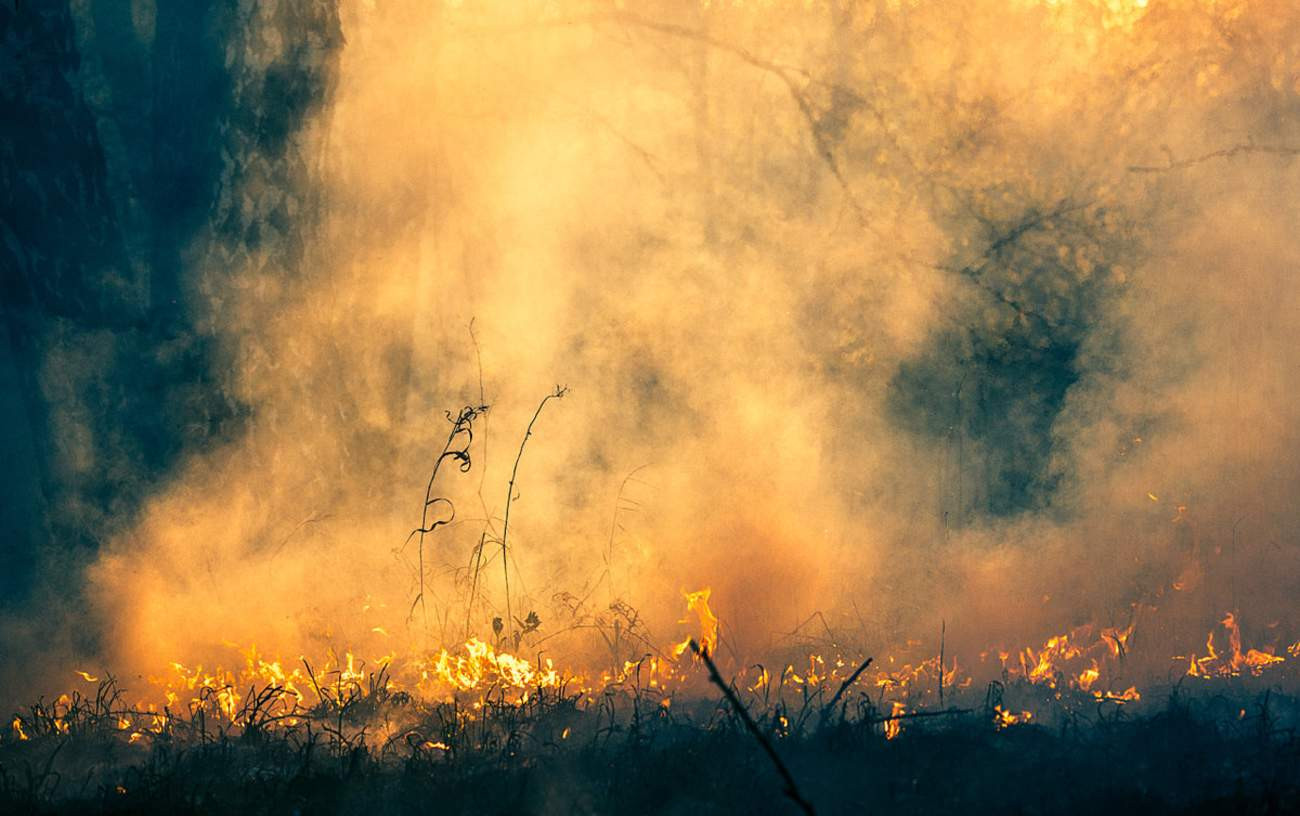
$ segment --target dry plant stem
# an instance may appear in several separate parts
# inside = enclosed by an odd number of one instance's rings
[[[511,507],[518,470],[527,441],[531,437],[534,425],[548,401],[566,396],[568,388],[557,385],[554,391],[542,399],[527,427],[516,457],[508,487],[501,537],[501,551],[503,563],[503,574],[506,599],[506,624],[512,632],[514,628],[514,619],[512,614],[509,583],[507,540]]]
[[[815,811],[811,803],[802,796],[792,775],[770,742],[752,718],[747,709],[739,699],[729,685],[723,680],[709,654],[692,638],[689,644],[693,653],[700,657],[707,667],[711,681],[720,688],[724,696],[745,725],[747,729],[764,750],[784,782],[784,794],[796,804],[807,816],[815,816]]]
[[[959,716],[974,713],[975,709],[965,708],[948,708],[943,710],[906,712],[899,714],[893,714],[871,719],[870,724],[881,724],[894,721],[909,719],[920,719],[947,716]]]
[[[675,23],[659,21],[624,11],[587,14],[557,18],[540,24],[546,26],[600,25],[607,24],[639,28],[666,36],[694,41],[729,54],[756,69],[776,77],[785,87],[805,122],[815,153],[835,179],[860,226],[875,230],[868,221],[865,209],[855,194],[841,168],[832,144],[828,142],[821,128],[816,110],[800,80],[850,93],[856,102],[865,104],[865,100],[850,89],[832,83],[816,82],[802,69],[765,59],[736,44],[716,38],[703,31]],[[482,29],[497,34],[537,27],[533,24],[525,28],[511,26]],[[637,152],[644,154],[643,150],[636,148]]]
[[[602,22],[601,17],[619,24],[636,26],[663,34],[696,41],[731,54],[753,67],[776,76],[784,85],[806,122],[816,153],[835,179],[860,225],[867,226],[866,213],[849,184],[840,167],[831,144],[827,142],[818,124],[818,118],[807,96],[796,80],[795,70],[762,58],[737,45],[717,39],[703,32],[672,23],[664,23],[626,12],[616,12],[608,15],[593,15],[593,22]]]
[[[945,653],[946,625],[946,618],[941,623],[941,633],[938,672],[938,692],[940,707],[944,707],[944,675]]]
[[[868,667],[873,661],[873,657],[867,657],[856,669],[841,685],[830,701],[823,710],[823,712],[833,711],[836,705],[847,690]]]
[[[1155,173],[1185,169],[1217,158],[1231,158],[1241,154],[1261,154],[1285,157],[1300,156],[1300,148],[1284,145],[1258,145],[1251,142],[1246,142],[1187,159],[1175,161],[1171,153],[1167,155],[1167,165],[1132,165],[1128,168],[1131,173]]]
[[[427,610],[425,602],[424,538],[438,527],[450,523],[455,517],[455,508],[451,501],[442,497],[433,497],[432,490],[442,463],[447,457],[459,460],[462,473],[468,471],[470,464],[469,450],[473,440],[472,422],[476,417],[486,412],[487,405],[476,406],[467,406],[453,419],[450,413],[446,414],[453,425],[442,450],[437,457],[426,487],[426,492],[422,510],[420,526],[409,535],[407,540],[418,534],[418,569],[419,591],[411,607],[412,616],[417,603],[421,609],[425,627],[427,632]],[[449,518],[429,520],[430,506],[446,504],[450,511]],[[463,447],[453,447],[460,436],[464,436]]]
[[[472,579],[471,588],[466,609],[465,636],[467,640],[470,636],[471,615],[478,588],[482,562],[483,549],[487,542],[487,533],[485,532],[480,535],[480,540],[474,550],[473,556]]]
[[[484,517],[488,519],[487,526],[491,528],[491,515],[484,497],[484,487],[486,478],[488,461],[488,417],[485,413],[481,419],[480,449],[479,458],[482,464],[480,470],[480,478],[477,494]],[[479,401],[481,405],[487,405],[485,394],[481,350],[474,326],[475,320],[471,318],[468,329],[474,350],[478,373]]]

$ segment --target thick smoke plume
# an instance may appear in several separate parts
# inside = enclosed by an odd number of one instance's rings
[[[1082,622],[1125,623],[1135,603],[1165,611],[1142,636],[1195,643],[1225,610],[1239,610],[1252,643],[1294,635],[1300,313],[1295,231],[1300,183],[1300,15],[1290,3],[1201,0],[881,3],[343,3],[337,44],[311,42],[292,18],[247,22],[265,72],[314,48],[336,61],[280,145],[256,146],[228,181],[238,215],[261,230],[256,242],[212,218],[187,258],[182,297],[217,361],[214,386],[237,417],[160,478],[84,571],[88,608],[101,629],[95,658],[144,671],[160,662],[209,660],[230,642],[288,655],[331,648],[405,652],[487,635],[506,610],[499,537],[518,446],[542,396],[569,387],[539,413],[509,503],[510,632],[534,611],[542,623],[523,647],[573,661],[621,660],[681,636],[682,591],[710,585],[723,629],[722,659],[743,662],[812,638],[880,650],[947,629],[950,653],[1028,642]],[[424,537],[424,582],[418,577],[420,502],[453,413],[480,404],[468,473],[444,465],[433,492],[455,504],[455,520]],[[45,382],[77,382],[89,360],[52,350]],[[287,149],[302,157],[293,174],[259,172]]]

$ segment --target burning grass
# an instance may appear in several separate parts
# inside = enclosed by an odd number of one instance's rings
[[[1078,812],[1102,805],[1174,813],[1191,809],[1281,812],[1300,805],[1300,701],[1278,689],[1296,687],[1297,645],[1279,654],[1242,648],[1236,616],[1228,615],[1208,640],[1226,637],[1227,647],[1198,658],[1170,685],[1118,688],[1136,624],[1123,629],[1081,629],[1050,638],[1039,648],[994,652],[997,679],[986,682],[938,656],[915,661],[807,654],[800,665],[721,667],[713,660],[721,629],[704,592],[687,594],[700,628],[681,657],[651,655],[595,675],[566,671],[550,660],[519,657],[477,639],[412,660],[344,655],[288,662],[244,650],[238,668],[209,670],[177,663],[136,689],[110,675],[77,671],[81,688],[16,712],[0,741],[0,803],[19,811],[346,812],[402,812],[423,801],[453,812],[650,812],[695,810],[851,812],[880,808],[903,813],[941,810]]]
[[[1030,717],[1012,712],[1045,702],[1040,689],[1022,679],[975,694],[959,693],[949,708],[904,711],[896,700],[882,709],[862,687],[833,700],[805,690],[779,695],[729,683],[740,708],[706,696],[666,696],[633,673],[596,691],[539,684],[526,695],[491,686],[439,702],[389,690],[381,670],[345,680],[340,669],[317,701],[284,708],[284,692],[269,687],[244,695],[231,720],[223,689],[203,688],[182,711],[140,709],[123,704],[123,690],[111,677],[100,680],[89,695],[74,694],[21,711],[0,748],[0,797],[15,812],[151,811],[228,812],[401,812],[435,802],[443,812],[673,812],[700,809],[752,812],[780,811],[781,780],[758,751],[746,718],[783,761],[811,807],[825,813],[876,809],[920,813],[959,807],[984,812],[1081,812],[1100,805],[1178,813],[1192,807],[1281,812],[1296,805],[1300,748],[1295,739],[1296,699],[1253,690],[1248,678],[1214,680],[1214,695],[1166,690],[1163,703],[1142,714],[1074,692],[1051,695],[1052,714]]]

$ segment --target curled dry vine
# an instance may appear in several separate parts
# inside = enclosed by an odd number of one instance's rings
[[[436,458],[427,485],[421,512],[420,524],[408,536],[403,546],[409,545],[412,538],[418,538],[418,591],[408,614],[408,623],[412,619],[417,605],[421,608],[424,624],[427,628],[424,552],[425,537],[441,526],[451,523],[455,518],[455,507],[451,500],[442,496],[435,496],[433,491],[436,480],[443,462],[449,459],[456,461],[460,472],[467,473],[472,467],[470,452],[473,440],[473,421],[488,412],[489,406],[484,404],[476,406],[464,406],[456,416],[446,411],[446,420],[451,423],[451,428],[443,448]],[[434,511],[435,506],[444,512]]]

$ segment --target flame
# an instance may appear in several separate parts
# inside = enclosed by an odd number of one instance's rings
[[[1033,717],[1032,712],[1026,711],[1022,711],[1018,714],[1005,709],[999,704],[994,707],[994,720],[995,726],[999,731],[1012,725],[1026,723]]]
[[[886,740],[892,740],[900,734],[902,729],[899,718],[906,713],[906,705],[899,701],[893,701],[890,717],[884,722]]]
[[[435,677],[455,690],[472,690],[486,685],[522,690],[533,688],[557,688],[562,679],[549,658],[543,666],[534,667],[530,661],[504,652],[496,652],[491,645],[472,637],[464,646],[465,655],[455,655],[443,649],[432,665]]]
[[[180,712],[216,717],[232,726],[294,727],[320,706],[339,709],[366,696],[401,692],[424,699],[459,703],[457,716],[471,721],[502,705],[525,706],[543,696],[568,697],[580,705],[597,705],[598,696],[625,684],[637,694],[655,693],[660,711],[669,710],[675,693],[701,675],[702,667],[650,655],[640,660],[627,660],[590,678],[557,668],[551,658],[530,660],[472,637],[460,644],[400,660],[395,653],[369,657],[352,650],[318,659],[289,660],[261,655],[255,647],[234,649],[239,658],[231,669],[173,662],[168,673],[148,677],[153,697],[112,715],[111,721],[130,745],[147,736],[166,734]],[[862,655],[810,652],[794,656],[775,677],[761,664],[738,671],[733,686],[783,706],[782,695],[792,688],[807,701],[814,695],[867,694],[871,689],[888,740],[901,734],[903,715],[939,703],[940,689],[967,689],[976,681],[972,670],[941,662],[937,655],[909,662],[896,655],[885,655],[884,667],[867,672]],[[1059,701],[1067,694],[1116,706],[1139,702],[1143,697],[1137,686],[1121,680],[1139,609],[1125,628],[1084,625],[1046,638],[1041,645],[984,650],[983,661],[998,657],[1002,683],[1046,687]],[[1238,612],[1229,612],[1206,634],[1205,656],[1187,656],[1188,674],[1207,679],[1261,673],[1300,654],[1300,642],[1278,650],[1271,646],[1245,648]],[[68,734],[79,721],[75,712],[83,696],[64,694],[37,720],[12,720],[13,737],[20,741],[46,734]],[[710,590],[687,593],[687,620],[698,619],[703,653],[717,649],[719,622],[709,607]],[[1032,721],[1032,712],[1007,709],[1000,702],[993,710],[996,728]],[[903,647],[924,653],[932,645],[913,640]],[[429,750],[451,751],[441,743],[428,741]],[[570,738],[567,727],[559,739]]]
[[[1227,654],[1222,655],[1215,649],[1215,633],[1212,629],[1206,636],[1206,656],[1198,657],[1194,654],[1188,657],[1187,676],[1209,679],[1215,677],[1237,677],[1245,670],[1254,676],[1259,676],[1269,667],[1286,662],[1286,657],[1275,653],[1271,646],[1263,649],[1249,648],[1243,651],[1241,633],[1237,613],[1227,611],[1219,624],[1227,632],[1229,649]],[[1292,646],[1286,650],[1294,658],[1300,650]]]
[[[1247,666],[1252,669],[1252,673],[1259,673],[1254,671],[1270,665],[1285,662],[1285,658],[1273,654],[1268,652],[1257,650],[1252,648],[1247,651],[1244,657],[1243,663]]]
[[[1096,699],[1100,701],[1106,701],[1120,704],[1139,701],[1142,697],[1134,685],[1119,693],[1111,692],[1094,691],[1093,694]]]
[[[681,619],[680,623],[689,623],[689,612],[695,612],[698,618],[700,629],[700,635],[697,640],[703,654],[712,655],[715,651],[718,640],[719,623],[718,619],[711,610],[708,603],[711,595],[711,588],[706,587],[697,591],[683,593],[687,603],[688,618]],[[679,657],[688,649],[692,638],[688,638],[672,647],[674,656]]]

